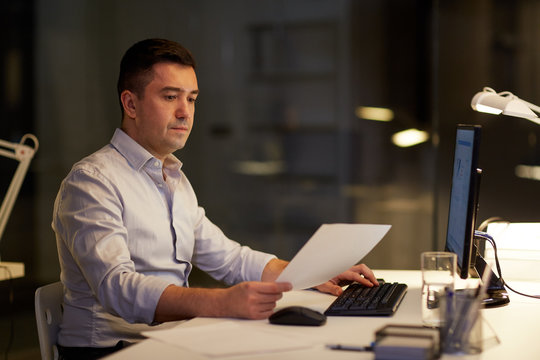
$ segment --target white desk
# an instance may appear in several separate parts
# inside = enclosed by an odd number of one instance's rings
[[[403,271],[375,270],[376,276],[384,278],[388,281],[397,281],[409,284],[409,290],[396,314],[392,317],[328,317],[327,323],[320,327],[279,326],[280,330],[291,335],[308,334],[317,340],[317,344],[305,350],[229,357],[222,359],[281,359],[308,359],[312,360],[323,359],[374,359],[373,353],[328,350],[324,345],[328,343],[344,343],[366,345],[373,341],[375,331],[387,324],[421,324],[420,302],[421,296],[421,271]],[[499,308],[482,310],[484,319],[492,326],[501,342],[500,344],[484,350],[481,354],[464,356],[444,355],[442,359],[464,358],[469,359],[517,359],[524,360],[540,358],[540,342],[537,337],[540,332],[540,300],[529,299],[510,293],[511,302],[508,306]],[[188,352],[180,348],[151,338],[115,354],[108,358],[116,360],[131,359],[206,359],[206,357]],[[285,294],[284,298],[278,302],[278,308],[291,305],[303,305],[323,312],[333,300],[333,296],[312,291],[294,291]],[[183,327],[200,325],[229,320],[206,318],[197,318],[178,325]],[[241,323],[249,323],[250,326],[275,329],[278,325],[272,325],[265,321],[233,320]],[[250,339],[238,339],[238,348]]]

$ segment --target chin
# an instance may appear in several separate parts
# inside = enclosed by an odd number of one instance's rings
[[[184,148],[187,142],[187,136],[184,136],[180,138],[173,139],[169,142],[170,148],[174,149],[174,151],[173,152]]]
[[[175,149],[176,149],[175,151],[181,150],[185,147],[186,143],[185,140],[184,142],[176,144]]]

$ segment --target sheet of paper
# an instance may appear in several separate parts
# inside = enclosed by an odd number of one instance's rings
[[[184,327],[180,326],[170,329],[143,332],[143,335],[184,349],[194,353],[212,357],[223,357],[235,355],[241,355],[295,350],[314,346],[313,338],[297,336],[278,330],[273,330],[270,326],[266,329],[232,321],[222,321],[213,324],[190,327]]]
[[[292,282],[293,289],[304,289],[319,285],[350,268],[368,254],[390,229],[391,225],[351,224],[323,224],[299,251],[280,275],[276,281]]]

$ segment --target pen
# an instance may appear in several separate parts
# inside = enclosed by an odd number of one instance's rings
[[[360,346],[354,345],[334,344],[328,344],[325,346],[332,350],[336,350],[355,351],[362,351],[360,352],[369,351],[373,351],[373,347],[371,346]]]

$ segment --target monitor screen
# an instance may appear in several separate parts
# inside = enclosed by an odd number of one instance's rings
[[[459,274],[462,279],[468,278],[469,272],[477,277],[482,277],[487,266],[475,243],[475,227],[478,203],[481,171],[478,166],[481,127],[477,125],[458,125],[456,136],[449,210],[447,234],[445,250],[456,254]],[[485,307],[496,307],[508,304],[509,300],[504,284],[494,272],[490,270],[489,282],[486,295],[482,302]]]
[[[478,167],[478,159],[480,140],[481,127],[477,125],[458,125],[457,129],[454,156],[452,182],[451,190],[446,243],[445,250],[453,252],[457,254],[457,262],[461,278],[467,278],[471,264],[472,244],[473,244],[478,198],[478,191],[481,171]]]

